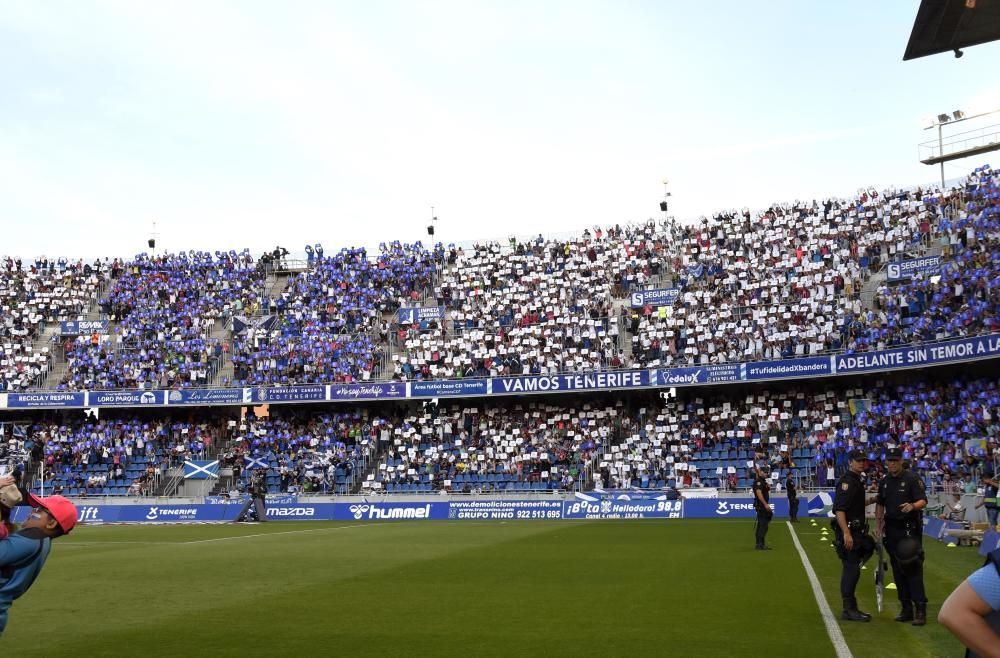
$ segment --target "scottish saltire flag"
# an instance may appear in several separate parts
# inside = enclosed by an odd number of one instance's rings
[[[267,469],[269,468],[269,464],[262,458],[256,458],[245,455],[244,457],[246,469],[256,469],[260,468]]]
[[[12,434],[15,439],[24,440],[27,438],[28,430],[28,424],[12,424]]]
[[[211,461],[205,460],[192,460],[184,462],[184,479],[209,479],[218,478],[219,464],[218,460]]]

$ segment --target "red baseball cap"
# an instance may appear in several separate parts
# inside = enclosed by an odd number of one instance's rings
[[[57,495],[42,498],[30,493],[28,495],[28,502],[33,506],[41,507],[48,511],[57,522],[64,534],[68,534],[76,524],[78,516],[75,505],[65,497]]]

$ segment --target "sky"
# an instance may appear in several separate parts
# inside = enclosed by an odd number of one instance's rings
[[[545,0],[517,1],[215,2],[3,1],[0,9],[0,256],[129,257],[145,250],[156,225],[157,251],[286,248],[297,254],[307,244],[322,243],[328,253],[345,246],[376,246],[384,240],[425,241],[432,206],[437,217],[435,238],[447,244],[566,232],[662,217],[657,207],[668,179],[672,214],[684,223],[728,208],[762,208],[773,202],[848,196],[865,187],[909,186],[938,180],[939,169],[919,164],[917,144],[936,137],[925,118],[944,112],[1000,108],[1000,85],[995,84],[1000,42],[968,48],[961,60],[946,54],[902,62],[917,6],[917,0],[806,2],[800,0],[632,1]],[[990,158],[948,164],[946,178],[961,177]]]

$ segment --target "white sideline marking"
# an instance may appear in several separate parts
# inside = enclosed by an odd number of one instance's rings
[[[299,530],[243,535],[203,540],[198,540],[176,543],[185,545],[218,542],[232,540],[260,537],[266,537],[291,534],[295,534],[327,531],[362,527],[362,524],[349,525],[325,528]]]
[[[178,542],[154,541],[76,541],[58,545],[61,549],[65,547],[84,546],[107,546],[130,545],[158,545],[175,544]]]
[[[817,577],[805,552],[799,541],[791,522],[785,522],[789,530],[794,544],[798,552],[808,577],[817,603],[829,636],[838,658],[852,658],[852,654],[838,625],[835,617],[823,593]]]

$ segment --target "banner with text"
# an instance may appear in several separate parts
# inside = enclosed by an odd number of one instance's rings
[[[420,381],[415,381],[410,384],[410,397],[450,397],[473,396],[484,396],[488,392],[486,379],[469,379],[464,380]]]
[[[277,387],[135,391],[0,393],[0,409],[67,408],[94,406],[137,407],[153,405],[240,405],[266,403],[343,402],[407,399],[568,393],[607,390],[640,389],[647,387],[676,387],[748,381],[763,381],[879,372],[941,364],[958,363],[1000,357],[1000,333],[862,353],[794,358],[782,360],[638,370],[615,370],[598,372],[405,382],[383,382]]]
[[[649,382],[649,375],[647,371],[613,371],[595,373],[505,377],[493,378],[492,383],[492,391],[494,395],[535,393],[566,392],[628,388],[636,388],[647,386]]]
[[[917,367],[932,364],[964,361],[982,358],[994,357],[1000,355],[1000,335],[994,335],[948,341],[931,345],[908,347],[850,355],[837,355],[834,359],[836,374],[873,371],[886,371],[900,368]]]
[[[931,256],[919,258],[897,261],[888,264],[886,269],[887,273],[887,281],[894,282],[911,278],[917,274],[927,277],[941,274],[941,264],[939,256]]]
[[[80,321],[64,321],[60,322],[60,333],[65,336],[80,335],[86,335],[95,333],[102,334],[107,334],[109,327],[109,321],[105,320],[82,320]]]
[[[159,390],[151,391],[93,391],[88,393],[88,405],[96,407],[116,407],[121,406],[128,407],[166,404],[166,391]]]
[[[406,398],[406,384],[399,382],[386,383],[350,384],[335,384],[330,386],[330,400],[335,401],[393,399]]]
[[[420,307],[400,308],[397,315],[399,324],[413,324],[428,320],[442,320],[445,316],[444,306],[435,306],[433,307]]]
[[[252,389],[248,388],[235,388],[231,389],[186,389],[170,391],[168,395],[168,404],[173,405],[230,405],[253,404]]]
[[[254,390],[253,398],[255,403],[274,403],[307,402],[325,401],[327,397],[326,385],[315,385],[284,387],[261,387]]]
[[[681,291],[676,288],[668,288],[666,289],[654,289],[639,291],[631,293],[630,299],[632,308],[642,308],[648,304],[655,307],[673,305],[679,297]]]
[[[419,520],[500,520],[617,519],[645,518],[660,519],[699,518],[747,518],[755,516],[752,498],[689,498],[685,500],[667,500],[661,491],[644,495],[633,492],[628,495],[602,496],[589,492],[571,500],[515,500],[480,498],[465,500],[422,502],[367,501],[348,503],[296,503],[291,496],[267,496],[266,517],[270,520],[380,521]],[[102,505],[79,503],[77,507],[78,523],[134,523],[229,522],[235,519],[245,499],[239,498],[224,501],[219,497],[209,497],[206,504],[172,504]],[[770,502],[776,516],[788,515],[787,499],[781,497]],[[13,510],[13,522],[20,523],[26,519],[31,507],[19,506]]]

